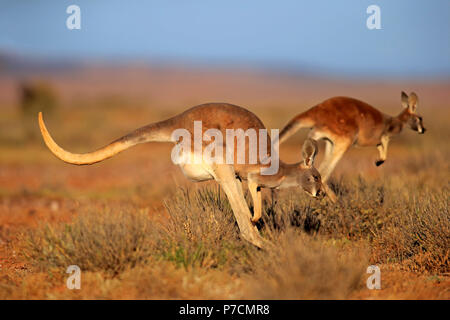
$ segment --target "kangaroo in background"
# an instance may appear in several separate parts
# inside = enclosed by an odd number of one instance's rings
[[[379,156],[375,163],[378,167],[385,162],[387,155],[387,150],[390,138],[400,133],[406,124],[413,130],[423,135],[426,130],[423,125],[422,117],[416,114],[418,102],[418,96],[413,92],[408,96],[403,90],[400,97],[403,108],[402,112],[396,116],[390,116],[383,113],[366,103],[349,97],[333,97],[294,117],[282,130],[279,137],[281,144],[302,128],[311,128],[308,137],[317,140],[323,139],[325,143],[325,153],[324,158],[319,168],[323,182],[327,181],[335,167],[344,154],[352,145],[363,146],[376,146],[379,152]]]
[[[270,166],[259,161],[255,164],[240,164],[236,161],[237,149],[237,143],[234,144],[234,164],[220,163],[213,163],[206,161],[199,163],[179,163],[181,169],[186,177],[194,181],[214,180],[219,183],[227,196],[239,227],[242,238],[259,247],[263,247],[263,240],[254,224],[261,216],[261,188],[265,187],[273,189],[301,186],[305,192],[314,197],[321,196],[325,194],[320,175],[313,165],[317,150],[317,143],[309,138],[302,148],[303,161],[295,164],[287,164],[280,161],[278,171],[271,175],[262,175],[259,169]],[[222,103],[211,103],[197,106],[169,119],[142,127],[116,140],[104,147],[94,152],[82,154],[75,154],[67,151],[57,145],[50,135],[43,121],[42,113],[39,113],[39,125],[44,140],[47,146],[56,157],[70,164],[81,165],[87,165],[102,161],[135,145],[152,141],[163,142],[180,143],[172,133],[177,129],[186,129],[194,137],[194,121],[201,121],[203,133],[209,129],[218,129],[225,137],[226,129],[252,129],[259,130],[266,128],[256,115],[245,109],[234,105]],[[254,207],[253,219],[245,199],[241,180],[247,180]],[[268,136],[267,141],[268,150],[264,150],[271,160],[271,142]],[[196,155],[191,150],[182,155],[186,158],[192,158]],[[249,150],[249,145],[245,143],[245,151],[248,158]],[[203,151],[206,146],[204,142],[201,147]],[[258,134],[258,143],[260,138]]]

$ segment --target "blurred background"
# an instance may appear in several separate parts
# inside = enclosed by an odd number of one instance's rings
[[[111,298],[227,298],[252,297],[233,285],[247,284],[255,269],[234,264],[243,251],[235,251],[214,227],[209,228],[210,219],[196,218],[211,211],[222,213],[219,188],[215,182],[191,183],[170,160],[172,144],[150,143],[137,146],[93,166],[71,166],[55,158],[45,146],[38,129],[37,113],[43,111],[45,122],[56,142],[72,152],[90,152],[141,126],[173,116],[199,103],[228,102],[252,110],[268,128],[282,128],[293,116],[333,96],[350,96],[364,101],[392,116],[401,112],[400,91],[415,92],[419,95],[418,113],[422,115],[427,132],[421,136],[407,128],[389,144],[387,161],[378,168],[374,163],[378,154],[376,148],[351,148],[337,166],[330,181],[341,199],[337,205],[310,198],[297,188],[282,191],[278,202],[288,204],[285,216],[302,214],[319,219],[320,233],[328,238],[323,241],[333,252],[291,240],[281,243],[268,259],[256,259],[263,276],[278,291],[257,286],[257,292],[271,298],[343,298],[449,298],[448,194],[450,163],[450,1],[378,0],[303,1],[231,0],[226,1],[70,0],[0,0],[0,299]],[[198,278],[197,268],[183,274],[166,264],[148,265],[148,269],[131,269],[124,281],[103,278],[102,268],[119,255],[122,262],[142,251],[133,244],[139,220],[127,213],[168,214],[170,206],[182,213],[179,240],[192,230],[181,223],[198,219],[199,240],[182,242],[181,247],[172,239],[166,253],[154,253],[169,260],[189,252],[207,262],[201,269],[209,278]],[[65,266],[73,263],[73,251],[91,266],[100,266],[99,273],[83,274],[83,290],[65,290]],[[361,266],[381,263],[383,270],[382,290],[366,290],[366,267],[357,270],[365,282],[350,295],[349,288],[356,285],[352,272]],[[298,162],[305,133],[301,131],[281,146],[281,159],[289,163]],[[380,9],[381,29],[367,28],[368,7],[376,4]],[[67,10],[73,4],[80,8],[81,29],[70,30],[65,24],[73,20]],[[362,244],[371,254],[370,263],[360,252],[343,265],[334,263]],[[191,193],[197,199],[212,199],[207,212],[179,195]],[[64,224],[83,216],[101,219],[79,229]],[[427,270],[445,273],[446,277],[396,272],[404,267],[411,272]],[[55,234],[48,226],[79,234],[79,244],[65,243],[74,233]],[[55,259],[52,252],[62,252],[64,268],[48,269]],[[263,190],[265,212],[272,212],[269,190]],[[232,267],[218,268],[214,257],[231,262]],[[103,217],[109,212],[124,211],[123,219]],[[26,257],[25,245],[34,245],[35,256]],[[203,286],[215,292],[212,296],[202,294]],[[89,247],[96,258],[91,260],[84,249]],[[124,256],[124,244],[134,245]],[[187,289],[179,283],[196,283]],[[71,251],[59,251],[62,243]],[[35,235],[33,242],[23,234]],[[145,239],[155,234],[145,231]],[[320,164],[322,149],[315,163]],[[262,284],[257,276],[252,283]]]
[[[345,95],[363,100],[385,112],[394,115],[401,111],[400,91],[417,92],[420,101],[418,110],[424,117],[428,135],[420,140],[411,132],[402,135],[390,150],[390,157],[407,157],[412,155],[404,150],[414,148],[419,153],[425,145],[438,143],[449,138],[448,126],[450,97],[450,4],[449,0],[421,1],[348,0],[340,1],[199,1],[118,1],[114,0],[40,1],[0,0],[0,194],[5,197],[44,193],[46,198],[91,196],[101,198],[132,198],[144,205],[160,201],[173,187],[173,180],[180,184],[188,183],[169,161],[171,146],[154,144],[139,146],[100,165],[79,168],[67,165],[55,159],[44,146],[37,125],[37,111],[42,110],[50,131],[58,143],[75,152],[86,152],[103,145],[136,128],[171,116],[192,106],[207,102],[228,102],[245,107],[256,113],[269,128],[281,128],[295,115],[332,96]],[[341,161],[336,174],[347,169],[378,178],[384,171],[373,166],[376,149],[351,150],[348,157],[359,161]],[[299,160],[300,134],[282,147],[282,159],[291,162]],[[81,9],[81,30],[69,30],[65,24],[71,14],[65,11],[73,3]],[[367,8],[374,4],[380,7],[381,29],[369,30]],[[13,208],[8,204],[3,209],[11,213]]]
[[[399,89],[418,90],[423,101],[436,104],[445,98],[450,76],[450,41],[447,35],[450,27],[450,3],[445,0],[436,0],[432,4],[421,1],[363,1],[357,0],[308,2],[304,1],[231,1],[216,3],[195,0],[184,3],[180,1],[78,1],[25,1],[1,0],[0,5],[0,55],[1,85],[0,102],[3,107],[16,105],[18,97],[17,82],[32,79],[46,79],[60,96],[60,103],[66,105],[82,104],[79,99],[133,99],[150,107],[188,107],[193,104],[211,101],[226,101],[250,107],[298,104],[311,105],[335,94],[356,96],[378,105],[398,102]],[[81,10],[81,30],[69,30],[66,26],[67,6],[77,4]],[[368,5],[377,4],[381,11],[381,30],[369,30],[366,25]]]

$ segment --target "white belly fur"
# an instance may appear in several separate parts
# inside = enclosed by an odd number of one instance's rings
[[[206,170],[202,164],[183,164],[185,165],[180,165],[180,167],[184,175],[189,179],[195,181],[204,181],[213,179],[213,176]]]
[[[183,152],[178,160],[179,160],[178,164],[186,178],[187,178],[193,181],[205,181],[209,180],[214,179],[213,175],[209,171],[207,166],[203,163],[195,163],[194,153],[189,152]]]

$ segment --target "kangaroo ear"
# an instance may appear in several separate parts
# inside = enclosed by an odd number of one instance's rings
[[[409,109],[411,113],[415,113],[417,108],[418,100],[418,96],[413,92],[411,92],[409,96],[408,101]]]
[[[403,90],[401,93],[401,101],[403,108],[408,108],[408,96]]]
[[[317,141],[310,138],[308,138],[304,143],[302,149],[303,162],[306,167],[310,167],[313,166],[314,160],[317,154],[318,148]]]

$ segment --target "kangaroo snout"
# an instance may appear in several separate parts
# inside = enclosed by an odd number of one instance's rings
[[[326,195],[326,194],[322,189],[321,191],[320,189],[316,191],[315,197],[322,197]]]

